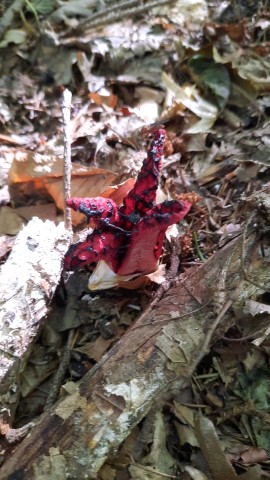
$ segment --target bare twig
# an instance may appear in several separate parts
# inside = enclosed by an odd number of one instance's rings
[[[35,422],[30,422],[25,425],[19,428],[15,429],[9,428],[8,431],[5,436],[8,443],[13,444],[11,443],[15,443],[23,439],[35,425]]]
[[[268,327],[266,326],[265,326],[261,328],[260,329],[245,336],[237,338],[232,338],[217,334],[217,337],[225,341],[230,342],[243,342],[247,340],[251,339],[255,337],[259,334],[266,331]]]
[[[137,469],[141,469],[149,473],[150,475],[153,474],[157,477],[158,476],[162,477],[163,478],[173,479],[177,479],[177,477],[173,475],[169,475],[161,472],[153,468],[136,463],[133,460],[133,462],[129,464],[131,465],[137,468]]]
[[[70,361],[70,356],[71,350],[74,340],[74,329],[70,329],[68,337],[68,340],[63,353],[59,367],[55,375],[53,385],[47,399],[44,410],[46,411],[51,407],[58,397],[59,391],[65,377],[66,372]]]
[[[194,372],[197,367],[206,354],[209,353],[211,341],[213,336],[215,332],[222,320],[224,316],[227,312],[233,303],[238,294],[239,288],[235,290],[231,297],[227,301],[226,298],[227,289],[226,286],[226,281],[228,273],[236,247],[235,247],[224,263],[223,269],[220,273],[220,277],[217,285],[217,289],[214,298],[215,303],[219,313],[206,333],[203,344],[198,354],[193,363],[192,367]]]
[[[229,299],[224,305],[211,326],[208,330],[205,336],[205,339],[198,355],[194,362],[193,367],[194,372],[196,368],[207,353],[209,353],[211,340],[216,330],[224,316],[233,303],[233,299]]]
[[[150,0],[142,3],[140,0],[125,0],[118,2],[114,5],[99,12],[98,12],[79,24],[76,30],[80,30],[85,32],[86,29],[95,27],[114,22],[120,20],[125,17],[143,13],[154,7],[159,7],[168,4],[172,2],[172,0]]]
[[[194,310],[191,310],[191,311],[179,316],[173,317],[175,318],[170,318],[170,322],[173,321],[175,321],[188,316],[195,314],[202,309],[206,307],[211,303],[209,302],[207,302],[207,303]],[[132,327],[133,330],[144,327],[148,325],[152,325],[160,324],[164,323],[164,324],[168,323],[168,319],[166,318],[163,319],[150,322],[146,322],[143,324]]]
[[[63,93],[63,103],[62,108],[63,122],[64,146],[64,170],[63,174],[64,192],[64,208],[65,226],[68,230],[72,231],[71,210],[66,205],[66,201],[70,196],[71,167],[71,150],[70,127],[70,112],[72,93],[66,88]]]

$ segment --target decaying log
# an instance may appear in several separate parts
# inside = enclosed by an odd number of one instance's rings
[[[13,456],[5,463],[0,471],[0,480],[23,479],[78,479],[96,478],[98,471],[109,455],[116,451],[119,446],[132,429],[165,394],[175,389],[179,390],[187,384],[199,360],[216,338],[217,332],[223,334],[235,321],[236,317],[250,298],[257,300],[264,290],[259,285],[270,286],[269,258],[261,255],[261,238],[252,228],[248,235],[240,236],[231,242],[202,266],[187,271],[176,285],[170,289],[154,307],[141,316],[112,349],[84,378],[75,388],[72,394],[58,401],[56,405],[42,416],[32,431],[17,448]],[[244,269],[248,269],[249,281],[244,278]],[[245,252],[246,260],[243,265],[243,252]],[[250,280],[256,279],[257,286]]]
[[[40,323],[44,320],[49,308],[49,302],[58,284],[62,269],[62,263],[63,257],[69,245],[69,237],[62,223],[57,226],[51,221],[42,221],[34,217],[23,230],[18,234],[11,253],[5,264],[1,267],[0,274],[0,386],[1,404],[7,407],[12,415],[13,406],[16,406],[17,398],[19,391],[17,383],[19,375],[31,351],[31,345],[40,329]]]

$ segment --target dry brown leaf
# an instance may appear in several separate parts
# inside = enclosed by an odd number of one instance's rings
[[[139,274],[123,275],[119,275],[112,271],[106,262],[102,260],[97,265],[94,271],[89,279],[88,286],[89,290],[93,291],[98,290],[102,290],[115,287],[119,287],[127,289],[132,290],[144,287],[152,281],[158,284],[164,283],[165,279],[165,265],[162,264],[157,267],[156,271],[150,274],[137,276]]]
[[[250,349],[250,351],[247,351],[245,357],[242,361],[244,367],[246,372],[250,372],[255,368],[261,366],[265,364],[265,357],[264,352],[254,347],[255,348]]]
[[[55,206],[52,202],[48,204],[42,204],[30,206],[16,208],[15,211],[19,216],[28,221],[29,220],[35,216],[36,217],[40,218],[41,220],[45,220],[47,219],[53,221],[55,221],[57,215]]]
[[[40,178],[43,182],[43,179],[56,178],[62,178],[63,174],[63,158],[50,155],[43,155],[31,152],[16,152],[9,172],[9,183],[12,184],[30,181]],[[99,175],[110,176],[114,178],[118,175],[108,170],[89,167],[73,163],[72,166],[72,175],[80,177],[85,177]]]
[[[152,465],[155,469],[168,474],[173,472],[173,468],[176,466],[176,461],[169,452],[167,448],[167,433],[165,421],[163,414],[161,412],[157,412],[156,417],[154,422],[153,441],[149,454],[143,458],[142,463],[146,465]]]
[[[105,106],[115,109],[117,106],[118,99],[116,95],[112,94],[104,95],[100,95],[99,93],[95,92],[88,94],[89,98],[97,105],[101,106]]]
[[[174,402],[173,409],[174,410],[172,410],[174,414],[182,423],[187,424],[191,427],[194,428],[194,410],[190,408],[185,405],[182,405],[177,402]]]
[[[72,175],[71,186],[71,197],[99,197],[106,186],[112,183],[116,176],[115,174],[109,171],[100,169],[93,169],[86,174],[73,176]],[[44,185],[51,196],[54,200],[58,208],[62,210],[64,209],[63,182],[62,178],[58,178],[44,179]],[[72,211],[72,224],[75,226],[85,221],[85,215],[74,211]]]
[[[144,287],[150,283],[151,281],[158,284],[161,284],[166,280],[165,275],[165,266],[164,264],[160,264],[155,271],[155,272],[145,275],[143,275],[137,278],[126,281],[119,280],[118,282],[118,286],[127,289],[131,290],[140,288]]]
[[[179,438],[180,444],[181,445],[190,445],[195,447],[199,447],[198,441],[194,433],[194,429],[193,429],[186,425],[180,424],[179,422],[175,421],[174,420],[174,425],[176,429]]]
[[[137,452],[144,451],[145,445],[147,441],[144,437],[139,427],[135,426],[125,440],[122,445],[116,457],[113,462],[113,465],[122,467],[130,464],[130,461]],[[147,416],[146,419],[147,422]]]
[[[0,238],[0,259],[1,259],[11,250],[14,243],[16,237],[10,237],[7,235],[1,235]]]
[[[245,304],[243,312],[245,315],[249,315],[249,314],[253,316],[259,315],[265,313],[270,313],[270,305],[259,302],[252,300],[247,300]]]
[[[264,462],[269,460],[269,456],[266,450],[262,449],[263,448],[258,448],[251,446],[241,455],[241,459],[244,465],[245,465]]]
[[[135,274],[127,276],[120,276],[113,272],[105,261],[101,260],[97,265],[95,269],[89,279],[88,286],[89,290],[93,291],[96,290],[101,290],[117,286],[120,280],[126,281],[133,278],[137,275]]]
[[[217,433],[213,424],[209,419],[199,414],[195,415],[195,433],[201,449],[205,460],[214,480],[237,480],[238,477],[232,466],[227,459],[222,449]]]
[[[100,335],[95,342],[90,342],[82,346],[83,347],[76,348],[76,351],[78,351],[87,355],[91,358],[98,362],[102,356],[107,350],[110,346],[115,340],[114,338],[109,339],[105,340]]]
[[[135,289],[146,287],[150,282],[150,281],[147,275],[144,275],[137,278],[126,281],[124,280],[119,280],[117,283],[117,285],[121,288],[123,288],[129,290],[137,290]]]
[[[239,444],[230,449],[226,455],[229,461],[235,463],[235,462],[240,463],[244,465],[248,465],[262,462],[267,461],[269,457],[267,453],[264,449],[246,445]]]
[[[18,233],[21,229],[23,225],[23,222],[21,218],[16,212],[15,210],[9,207],[1,207],[0,210],[0,234],[14,235]]]
[[[23,398],[27,397],[30,393],[34,391],[37,387],[57,369],[58,363],[58,359],[52,356],[47,358],[46,355],[47,351],[42,345],[35,344],[31,353],[30,359],[28,363],[23,372],[21,372],[20,379],[20,391]]]
[[[102,192],[101,196],[105,198],[110,198],[114,200],[114,201],[117,205],[121,205],[123,201],[123,199],[133,187],[135,182],[134,178],[130,178],[125,181],[115,186],[111,186]]]
[[[194,480],[208,480],[208,477],[202,472],[195,468],[191,466],[185,466],[184,468],[187,473],[189,474],[191,479]]]
[[[100,480],[113,480],[117,477],[115,477],[116,473],[116,470],[109,465],[107,464],[105,464],[101,469],[99,472],[99,476]]]
[[[213,480],[237,480],[239,477],[223,451],[219,438],[212,422],[207,418],[199,414],[195,415],[195,431],[199,444],[208,467],[212,474]],[[260,480],[261,476],[259,466],[248,468],[246,472],[241,475],[241,480]]]
[[[20,198],[21,194],[21,187],[27,187],[27,194],[35,193],[45,190],[53,199],[59,209],[63,210],[64,206],[63,189],[63,159],[55,157],[51,155],[42,155],[31,152],[16,152],[9,173],[9,184],[12,189],[13,195]],[[117,175],[109,170],[94,168],[90,168],[76,164],[72,164],[71,196],[84,197],[95,197],[101,194],[104,189],[114,181]],[[78,213],[74,212],[72,216],[74,225],[81,223],[86,218]]]
[[[0,434],[2,435],[6,435],[9,431],[10,430],[10,426],[9,424],[4,422],[2,418],[0,418]]]

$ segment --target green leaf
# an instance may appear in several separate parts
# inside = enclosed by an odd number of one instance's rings
[[[24,42],[27,36],[27,34],[25,30],[13,29],[7,31],[4,38],[0,44],[0,48],[4,48],[5,47],[9,44],[12,43],[16,44],[20,44]]]
[[[46,15],[52,13],[55,8],[56,4],[55,0],[29,0],[29,2],[32,6],[34,10],[38,13],[42,15]]]
[[[187,62],[194,80],[198,85],[204,89],[209,91],[215,98],[217,104],[220,109],[224,108],[228,100],[230,93],[230,89],[231,85],[229,72],[225,66],[219,63],[217,63],[211,58],[199,54],[194,56]]]

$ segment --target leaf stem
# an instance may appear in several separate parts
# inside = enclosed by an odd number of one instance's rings
[[[198,238],[198,234],[197,232],[193,232],[193,238],[195,246],[196,251],[198,256],[203,263],[204,261],[205,263],[206,259],[203,254],[199,246]]]

